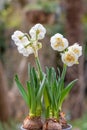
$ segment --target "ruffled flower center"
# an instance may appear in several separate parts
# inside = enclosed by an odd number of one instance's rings
[[[67,54],[65,60],[66,58],[66,61],[70,62],[74,62],[75,60],[75,56],[74,56],[71,54]]]
[[[53,46],[57,47],[61,46],[64,47],[64,43],[61,38],[57,38],[56,40],[56,44]]]
[[[79,54],[79,50],[77,49],[73,49],[74,53]]]
[[[39,33],[41,32],[38,28],[36,32],[37,34],[41,34]]]

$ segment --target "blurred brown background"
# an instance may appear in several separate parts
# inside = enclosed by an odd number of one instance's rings
[[[19,54],[15,45],[11,39],[11,36],[15,30],[20,30],[28,33],[29,30],[34,24],[39,23],[43,24],[47,29],[47,33],[45,39],[41,42],[43,42],[43,47],[44,48],[39,51],[39,55],[41,63],[43,70],[45,70],[45,66],[54,66],[55,68],[60,67],[58,68],[62,69],[62,65],[59,54],[58,53],[53,51],[50,46],[50,37],[56,33],[60,33],[64,35],[69,41],[70,45],[74,44],[76,42],[83,46],[83,55],[80,59],[80,64],[79,65],[75,65],[67,70],[67,73],[65,81],[68,82],[76,78],[80,79],[79,80],[75,87],[72,90],[67,100],[64,102],[63,107],[64,111],[67,115],[67,119],[76,119],[80,118],[83,124],[87,119],[83,120],[83,118],[82,118],[84,114],[87,116],[86,111],[87,113],[87,0],[0,0],[0,121],[3,122],[9,122],[10,119],[12,121],[11,126],[7,125],[6,130],[8,126],[8,130],[13,130],[12,123],[13,125],[16,120],[17,123],[23,119],[28,113],[28,111],[26,105],[21,97],[14,81],[14,75],[17,73],[19,76],[21,81],[24,85],[26,88],[27,72],[27,65],[29,61],[32,65],[35,65],[35,63],[33,55],[29,56],[28,58],[24,57],[20,54]],[[78,130],[87,130],[87,122],[83,127],[79,127],[79,123],[77,123],[78,125]],[[3,130],[3,123],[0,123],[0,130]]]

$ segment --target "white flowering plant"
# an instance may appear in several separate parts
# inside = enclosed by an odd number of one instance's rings
[[[78,60],[79,58],[82,54],[82,47],[77,43],[71,46],[69,46],[69,43],[67,39],[63,37],[64,36],[58,33],[51,37],[50,42],[51,42],[51,46],[54,50],[59,52],[61,56],[61,59],[63,63],[63,69],[62,74],[60,74],[60,70],[58,68],[58,75],[53,67],[49,68],[50,67],[46,67],[46,73],[42,70],[38,55],[38,50],[42,47],[42,43],[38,41],[44,38],[46,33],[46,30],[43,25],[39,24],[37,24],[31,28],[29,32],[29,34],[21,32],[22,31],[15,31],[13,35],[12,34],[12,39],[16,45],[18,49],[19,53],[20,53],[27,57],[31,54],[34,54],[36,63],[36,69],[33,67],[29,65],[28,68],[29,80],[28,78],[27,85],[27,90],[25,90],[20,81],[17,75],[15,76],[15,80],[19,89],[20,92],[25,101],[28,106],[29,110],[29,114],[27,118],[25,119],[23,124],[23,128],[30,129],[36,129],[38,130],[43,128],[43,130],[47,130],[48,129],[47,126],[51,127],[53,129],[56,130],[60,128],[61,129],[67,125],[66,120],[64,123],[60,120],[63,116],[63,119],[65,119],[64,114],[61,114],[63,102],[69,93],[71,89],[74,85],[76,83],[77,79],[71,82],[66,86],[64,84],[65,75],[66,75],[67,66],[71,66],[79,63]],[[57,125],[53,125],[53,128],[52,127],[52,125],[47,125],[48,123],[50,124],[49,121],[45,122],[43,126],[43,124],[41,120],[41,118],[43,114],[41,113],[45,113],[45,119],[52,119],[53,122],[50,123],[55,123],[56,121]],[[58,124],[58,123],[60,123],[60,127]],[[36,120],[37,118],[37,122]],[[32,122],[33,120],[33,124]]]
[[[27,120],[30,119],[30,122],[32,118],[36,117],[38,120],[39,123],[40,121],[40,126],[36,125],[36,127],[40,127],[42,126],[42,122],[37,118],[40,118],[42,113],[42,105],[41,100],[43,93],[44,88],[44,84],[46,77],[45,73],[42,72],[40,64],[38,57],[38,51],[42,46],[42,44],[38,41],[44,38],[46,31],[46,29],[40,24],[38,24],[36,25],[30,29],[29,33],[30,35],[27,34],[20,31],[15,31],[13,35],[12,34],[12,39],[13,39],[18,49],[19,53],[24,54],[22,55],[27,57],[31,54],[34,54],[36,62],[37,70],[33,67],[29,65],[28,68],[29,80],[27,82],[27,92],[24,88],[19,79],[17,75],[15,76],[15,80],[19,89],[19,90],[27,105],[29,109],[29,117],[28,115]],[[24,128],[31,127],[31,125],[29,126],[27,126],[25,120],[24,123]]]
[[[45,84],[45,92],[44,96],[45,106],[46,114],[46,118],[51,118],[55,117],[53,118],[57,119],[59,118],[59,113],[60,113],[62,109],[61,109],[63,102],[67,96],[69,92],[74,85],[77,80],[77,79],[68,84],[65,88],[64,84],[64,80],[66,72],[66,65],[64,65],[63,70],[61,76],[59,71],[59,75],[58,77],[54,68],[46,68],[46,74],[47,78]]]

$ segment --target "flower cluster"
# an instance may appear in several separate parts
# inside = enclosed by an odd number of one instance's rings
[[[23,54],[24,56],[28,56],[33,53],[34,53],[35,57],[39,56],[38,55],[38,50],[42,47],[42,43],[38,42],[38,40],[40,40],[44,38],[46,33],[46,29],[42,26],[44,25],[38,24],[37,24],[31,28],[29,32],[30,36],[27,34],[20,31],[15,31],[13,35],[12,36],[12,41],[13,39],[18,49],[19,53]],[[68,66],[71,66],[75,64],[78,64],[78,59],[82,54],[82,47],[78,45],[80,44],[76,43],[74,45],[70,46],[69,47],[69,43],[67,39],[63,37],[64,36],[58,33],[56,34],[53,36],[52,36],[50,41],[51,43],[51,47],[55,50],[60,52],[62,61],[64,61],[62,62]]]
[[[31,28],[29,32],[30,36],[27,34],[20,31],[15,31],[13,35],[12,34],[12,39],[15,43],[18,49],[19,53],[23,54],[25,56],[29,56],[30,54],[34,53],[35,57],[39,56],[38,55],[38,51],[42,46],[43,45],[39,42],[37,41],[43,39],[45,35],[46,31],[47,30],[43,27],[44,26],[40,24],[36,24],[35,26]]]
[[[73,45],[68,47],[69,43],[67,39],[63,37],[64,36],[58,33],[56,34],[55,35],[51,37],[51,47],[55,50],[60,52],[61,54],[61,58],[64,64],[68,65],[66,66],[71,66],[75,64],[78,64],[78,59],[82,54],[82,47],[78,45],[80,44],[76,43]]]
[[[21,32],[22,31],[15,31],[13,35],[12,36],[12,41],[13,39],[18,49],[19,53],[23,54],[24,56],[28,56],[34,52],[36,64],[36,68],[32,67],[29,64],[28,69],[29,79],[26,84],[27,90],[24,88],[19,79],[17,75],[15,76],[15,80],[21,94],[25,101],[28,106],[29,110],[29,114],[27,120],[26,118],[23,124],[23,128],[27,129],[31,129],[31,125],[33,129],[38,128],[38,130],[42,128],[43,126],[43,130],[48,130],[47,128],[50,120],[46,120],[47,119],[51,119],[51,123],[53,119],[53,124],[54,122],[53,129],[51,124],[50,128],[51,127],[53,130],[56,125],[55,126],[55,121],[59,126],[59,122],[62,130],[64,124],[62,123],[61,118],[61,114],[60,114],[62,107],[63,102],[76,82],[78,80],[77,79],[72,81],[66,86],[64,85],[64,81],[67,68],[67,66],[71,66],[79,63],[78,60],[79,58],[82,54],[82,46],[79,46],[78,42],[71,46],[69,46],[69,43],[67,39],[63,37],[64,36],[58,33],[51,37],[50,42],[51,42],[51,46],[52,48],[60,53],[63,64],[63,70],[61,75],[59,69],[59,75],[57,75],[56,71],[52,66],[51,68],[47,67],[45,73],[43,72],[39,59],[38,54],[38,50],[42,47],[42,43],[39,42],[39,40],[43,39],[46,33],[46,29],[41,24],[37,24],[31,28],[29,32],[29,34]],[[43,114],[45,114],[45,124],[43,125],[42,121],[41,119]],[[60,129],[57,126],[56,130]],[[35,126],[34,126],[30,123],[35,124]],[[35,122],[37,118],[37,123]]]

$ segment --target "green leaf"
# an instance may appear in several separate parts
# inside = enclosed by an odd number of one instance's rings
[[[30,110],[33,114],[35,112],[36,106],[36,100],[34,90],[32,86],[31,87],[31,82],[29,81],[28,80],[27,85],[29,90],[30,98]]]
[[[72,81],[72,82],[67,85],[67,87],[64,87],[66,88],[62,91],[60,99],[59,107],[61,108],[62,104],[64,100],[68,95],[70,91],[76,82],[77,80],[78,79]]]
[[[65,64],[64,63],[62,74],[59,81],[58,82],[57,92],[58,94],[56,98],[57,98],[58,101],[60,97],[60,95],[61,93],[64,88],[64,80],[66,72],[66,68],[67,68]]]
[[[51,87],[49,86],[49,82],[48,85],[46,87],[49,100],[50,104],[51,105],[55,106],[53,105],[54,103],[53,98],[53,94],[51,90]]]
[[[27,81],[27,83],[28,95],[29,104],[29,108],[31,108],[31,93],[30,82]]]
[[[15,80],[18,88],[23,98],[28,106],[29,108],[29,104],[28,97],[27,93],[22,85],[19,80],[17,75],[15,75]]]
[[[43,93],[44,99],[44,101],[46,109],[47,109],[48,106],[50,106],[50,103],[47,91],[46,87],[45,85],[44,91],[44,95]]]
[[[66,72],[66,68],[67,68],[65,64],[64,64],[62,73],[60,81],[59,85],[60,84],[59,86],[62,91],[64,84],[63,86],[65,77]]]
[[[31,86],[33,89],[35,94],[35,83],[33,70],[34,68],[30,66],[30,80]]]
[[[41,80],[40,82],[37,71],[36,72],[35,68],[33,68],[33,76],[35,84],[35,94],[36,96],[39,90],[40,84]]]
[[[37,99],[41,99],[41,98],[43,91],[45,85],[44,84],[46,77],[46,75],[44,73],[43,79],[39,88],[36,99],[39,100]]]
[[[57,95],[56,91],[57,93],[57,87],[56,83],[54,83],[53,88],[53,93],[52,91],[53,95],[53,104],[54,102],[53,108],[57,109],[57,97],[56,99]]]
[[[43,72],[38,58],[36,58],[36,63],[39,75],[40,80],[44,79],[43,78]]]
[[[44,101],[46,101],[45,106],[46,108],[51,105],[53,106],[51,107],[56,107],[56,97],[55,99],[56,94],[55,96],[56,90],[56,73],[54,68],[47,68],[46,66],[46,72],[47,76],[45,86],[45,90]]]
[[[35,84],[33,72],[34,67],[31,67],[30,63],[28,66],[28,73],[30,82],[32,87],[35,87]]]
[[[32,68],[30,64],[29,63],[28,67],[29,81],[27,83],[28,88],[29,86],[30,92],[30,102],[31,108],[30,108],[32,113],[34,113],[36,108],[36,83],[37,83],[36,79],[35,70],[33,66]]]
[[[46,109],[45,115],[46,113],[46,119],[49,118],[49,105]]]

